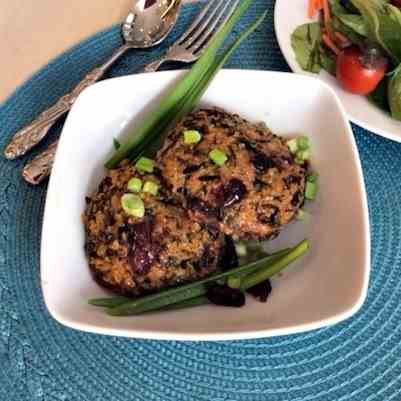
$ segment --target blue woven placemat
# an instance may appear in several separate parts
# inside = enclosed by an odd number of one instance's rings
[[[362,160],[369,200],[373,251],[371,281],[367,301],[359,313],[342,324],[304,334],[253,341],[209,343],[141,341],[87,334],[62,327],[50,317],[44,305],[40,288],[39,259],[40,234],[46,186],[36,188],[25,185],[19,176],[23,161],[9,162],[0,157],[0,401],[103,401],[110,400],[133,401],[346,401],[401,400],[401,185],[401,146],[353,126]],[[114,27],[85,41],[50,63],[21,87],[0,108],[0,149],[4,148],[12,133],[25,124],[69,89],[92,67],[106,58],[120,43],[118,28]],[[235,54],[228,67],[288,70],[275,40],[273,26],[273,1],[257,0],[248,17],[248,22],[268,6],[270,14],[262,28]],[[115,76],[132,72],[158,55],[159,50],[150,53],[133,52],[122,60],[110,73]],[[196,11],[196,6],[187,6],[184,11],[174,35],[169,38],[170,43]],[[51,136],[60,132],[58,126]]]

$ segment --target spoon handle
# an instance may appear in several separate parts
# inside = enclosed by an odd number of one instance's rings
[[[70,92],[63,96],[52,106],[43,112],[32,122],[14,134],[9,144],[5,149],[4,154],[7,159],[14,159],[25,154],[42,140],[47,134],[55,122],[71,108],[80,93],[86,88],[99,80],[115,61],[131,47],[125,43],[114,52],[110,58],[102,65],[90,71],[78,85]]]

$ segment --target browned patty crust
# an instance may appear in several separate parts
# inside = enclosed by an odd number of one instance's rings
[[[221,247],[221,236],[218,232],[209,231],[202,225],[189,219],[185,210],[174,202],[164,189],[158,174],[140,174],[130,163],[124,162],[118,169],[110,171],[91,198],[87,198],[87,207],[84,214],[84,220],[86,232],[86,243],[85,247],[89,260],[89,266],[97,281],[102,285],[118,293],[130,296],[137,296],[188,281],[194,281],[207,275],[217,268],[218,258]],[[160,185],[159,193],[155,196],[147,193],[141,193],[146,212],[143,218],[128,216],[121,207],[121,198],[127,191],[127,182],[134,177],[152,181]]]
[[[268,239],[277,235],[282,227],[292,220],[303,203],[306,169],[296,163],[285,141],[263,126],[253,124],[236,115],[217,109],[204,109],[187,115],[169,134],[157,156],[157,160],[166,183],[195,220],[203,223],[216,224],[221,231],[236,238],[247,239]],[[201,141],[196,144],[189,145],[184,142],[183,132],[187,130],[198,130],[202,137]],[[216,165],[209,156],[210,151],[216,148],[224,152],[228,158],[223,166]]]

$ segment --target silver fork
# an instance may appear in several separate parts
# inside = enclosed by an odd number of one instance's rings
[[[228,0],[217,0],[215,8],[212,8],[213,1],[210,2],[196,18],[190,26],[184,33],[168,50],[164,56],[157,60],[149,64],[143,68],[143,72],[154,72],[158,70],[161,65],[168,61],[177,61],[187,63],[195,62],[201,55],[204,49],[210,41],[216,28],[224,15],[225,17],[222,23],[224,24],[234,11],[240,0],[236,0],[232,2]],[[226,11],[230,7],[229,11],[226,15]]]
[[[228,20],[234,11],[240,0],[210,0],[208,3],[181,37],[171,46],[163,57],[149,64],[143,68],[142,72],[152,72],[157,71],[160,66],[167,61],[178,61],[186,63],[190,63],[196,61],[201,55],[203,51],[209,43],[217,29]],[[54,141],[46,150],[27,163],[22,172],[23,178],[30,184],[37,185],[50,175],[56,153],[58,141]]]

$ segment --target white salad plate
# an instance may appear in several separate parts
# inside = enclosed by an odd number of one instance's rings
[[[370,266],[370,240],[367,202],[359,155],[349,123],[340,101],[331,87],[317,79],[303,75],[262,71],[223,70],[216,77],[204,96],[201,105],[213,105],[238,113],[253,122],[264,122],[277,134],[288,137],[304,134],[310,137],[312,148],[312,167],[320,174],[320,190],[316,201],[307,203],[306,208],[310,215],[305,222],[293,222],[285,228],[279,238],[267,244],[268,250],[275,250],[294,245],[306,237],[311,241],[311,249],[308,254],[288,268],[272,281],[273,291],[267,303],[259,303],[248,296],[246,305],[241,308],[228,308],[209,305],[186,310],[157,313],[132,317],[110,317],[102,310],[87,303],[88,299],[110,295],[91,278],[84,250],[84,229],[81,218],[85,205],[85,197],[95,190],[105,173],[103,164],[113,151],[113,137],[121,139],[135,128],[144,111],[157,106],[157,99],[183,72],[174,71],[130,76],[103,81],[85,90],[76,102],[65,123],[48,189],[43,228],[41,252],[41,281],[45,302],[51,315],[62,324],[77,329],[97,333],[140,338],[194,340],[221,340],[263,337],[295,333],[330,325],[346,319],[358,311],[366,297]]]
[[[326,72],[322,70],[319,75],[304,71],[299,65],[291,45],[291,35],[298,26],[308,22],[314,22],[307,17],[307,8],[308,0],[276,0],[275,7],[275,16],[274,14],[276,36],[281,50],[290,68],[295,72],[319,77],[323,81],[327,83],[336,93],[340,99],[350,120],[364,128],[386,138],[399,142],[401,142],[401,122],[393,119],[387,114],[372,104],[364,97],[350,93],[342,89],[335,78]]]

